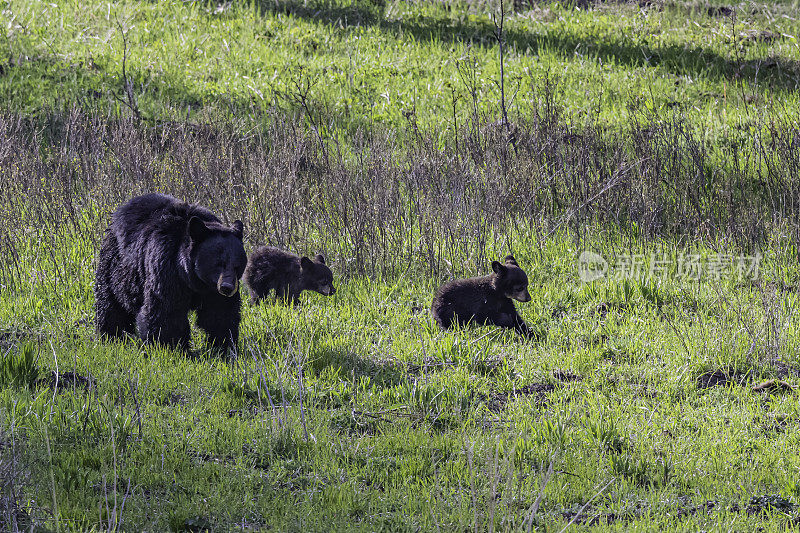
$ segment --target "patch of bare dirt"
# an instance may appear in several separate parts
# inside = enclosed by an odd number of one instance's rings
[[[409,363],[406,365],[406,369],[409,374],[415,375],[424,374],[437,371],[453,369],[455,367],[455,363],[451,361],[442,360],[431,357],[425,357],[422,363]]]
[[[554,378],[558,379],[559,381],[566,382],[580,381],[584,378],[579,375],[568,370],[563,370],[558,368],[554,369],[552,373]]]
[[[712,372],[707,372],[697,377],[697,384],[699,389],[705,389],[717,386],[724,386],[729,383],[742,385],[746,379],[747,375],[734,371],[730,371],[719,369]]]
[[[485,402],[489,410],[496,412],[504,410],[509,403],[521,397],[535,396],[535,403],[542,404],[546,403],[547,395],[555,389],[554,385],[547,383],[533,383],[508,392],[496,393],[491,393],[488,398],[482,395],[478,398]]]
[[[37,379],[36,384],[40,386],[44,386],[61,391],[69,389],[76,389],[81,388],[88,391],[96,386],[96,379],[89,373],[85,374],[80,374],[74,371],[70,371],[59,373],[52,371]]]
[[[170,391],[161,401],[161,405],[166,406],[177,406],[175,405],[183,406],[187,404],[187,399],[185,395],[174,391]]]
[[[709,6],[706,10],[708,16],[713,17],[727,17],[731,16],[734,12],[734,8],[729,6]]]
[[[775,370],[775,374],[778,379],[784,379],[788,377],[800,377],[800,367],[797,363],[793,363],[787,362],[781,360],[777,360],[771,363]]]
[[[780,34],[766,30],[750,30],[745,32],[740,33],[740,37],[745,40],[753,42],[762,42],[771,43],[784,37]]]

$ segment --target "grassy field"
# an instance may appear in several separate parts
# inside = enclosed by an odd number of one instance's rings
[[[4,1],[0,23],[0,530],[295,531],[455,531],[668,530],[783,531],[800,525],[800,334],[796,311],[800,278],[800,161],[796,140],[800,60],[798,2],[748,3],[537,4],[510,11],[504,22],[504,86],[513,128],[500,120],[499,48],[490,4],[450,2],[32,2]],[[152,189],[201,202],[228,219],[244,219],[247,249],[269,242],[303,253],[325,252],[337,279],[334,297],[305,294],[299,307],[244,305],[239,358],[229,364],[204,350],[197,330],[191,356],[136,341],[108,343],[94,336],[92,287],[96,249],[111,210],[127,198]],[[530,340],[486,326],[440,332],[427,312],[435,289],[448,278],[487,273],[492,261],[512,252],[529,274],[532,302],[516,306],[537,336]],[[584,250],[599,254],[610,264],[606,278],[582,281],[579,258]]]
[[[4,385],[2,396],[5,465],[17,474],[18,525],[27,529],[30,520],[54,528],[53,515],[63,528],[189,529],[193,523],[221,530],[477,530],[560,529],[569,522],[634,530],[687,529],[782,530],[797,519],[798,428],[800,413],[797,394],[790,390],[752,391],[751,386],[776,377],[796,384],[800,368],[794,358],[800,342],[795,318],[797,267],[791,256],[765,259],[760,281],[729,276],[691,281],[678,276],[676,252],[650,246],[629,247],[605,235],[592,249],[620,262],[629,251],[651,254],[673,265],[662,279],[614,279],[583,284],[578,278],[573,243],[559,236],[518,258],[530,273],[533,302],[517,307],[541,338],[531,342],[486,327],[440,333],[426,313],[414,314],[414,306],[429,303],[435,282],[401,278],[390,282],[354,277],[342,282],[334,298],[308,295],[299,309],[273,305],[245,309],[241,358],[232,366],[201,354],[198,359],[133,343],[111,344],[95,340],[92,331],[91,273],[87,263],[64,296],[32,284],[2,300]],[[716,255],[709,248],[686,249],[702,256],[706,269]],[[60,387],[54,390],[52,369],[60,371]],[[29,352],[35,364],[20,361]]]
[[[151,119],[242,113],[278,106],[305,111],[309,119],[328,130],[376,125],[395,127],[409,120],[444,131],[478,113],[483,117],[498,118],[500,58],[492,15],[497,7],[492,3],[321,0],[226,2],[51,2],[6,0],[0,32],[0,95],[7,106],[33,113],[42,107],[78,103],[86,107],[119,109],[127,99],[124,88],[127,79],[143,116]],[[758,119],[767,110],[779,109],[784,116],[796,116],[800,108],[796,90],[800,81],[800,24],[797,1],[736,4],[660,1],[643,4],[599,4],[589,9],[556,3],[538,3],[507,15],[503,31],[506,100],[511,113],[529,114],[542,76],[557,78],[571,120],[580,123],[597,120],[607,124],[628,124],[630,106],[658,115],[679,111],[711,132]]]

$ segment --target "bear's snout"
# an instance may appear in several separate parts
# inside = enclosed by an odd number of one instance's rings
[[[527,290],[525,290],[512,296],[515,299],[521,302],[527,302],[531,300],[531,296]]]
[[[220,294],[227,297],[231,297],[235,295],[238,290],[238,280],[234,278],[233,280],[225,278],[224,274],[220,276],[217,285],[217,289]]]
[[[324,288],[324,294],[328,296],[335,294],[336,290],[332,285],[329,285]]]

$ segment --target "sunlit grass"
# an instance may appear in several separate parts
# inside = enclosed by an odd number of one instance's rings
[[[618,184],[605,174],[628,168],[627,151],[612,157],[598,140],[585,153],[600,164],[557,168],[557,159],[536,159],[538,176],[523,192],[562,186],[514,213],[546,212],[555,219],[526,221],[514,214],[488,225],[448,227],[449,234],[420,230],[436,216],[436,205],[402,217],[382,206],[394,227],[378,227],[365,251],[358,223],[386,223],[376,217],[345,221],[348,212],[406,198],[461,206],[446,196],[458,177],[419,181],[446,193],[385,195],[368,188],[342,187],[335,207],[326,188],[373,177],[360,163],[393,158],[410,164],[428,141],[456,147],[432,157],[427,175],[453,171],[447,158],[468,159],[462,143],[481,141],[486,123],[499,124],[499,54],[490,5],[476,2],[99,2],[9,0],[0,13],[0,106],[13,112],[3,124],[42,114],[42,126],[12,132],[21,167],[4,169],[3,246],[16,254],[2,261],[0,296],[0,523],[49,529],[368,531],[560,530],[564,527],[631,530],[782,530],[798,523],[798,393],[784,386],[758,393],[752,386],[773,379],[799,385],[797,290],[800,279],[790,206],[765,223],[769,201],[786,201],[792,177],[760,171],[759,165],[789,165],[794,144],[785,142],[799,111],[798,3],[655,2],[647,5],[536,3],[506,19],[505,87],[512,120],[521,115],[535,132],[549,103],[561,132],[580,138],[582,124],[621,138],[632,124],[664,126],[655,119],[686,118],[692,143],[661,144],[660,163],[679,172],[687,191],[746,210],[712,234],[660,236],[656,218],[673,228],[707,224],[715,209],[690,207],[667,183],[678,176],[641,174],[620,172],[639,186],[624,199],[643,194],[644,215],[613,205],[601,220],[621,215],[653,224],[582,227],[583,199],[598,198],[570,176],[549,183],[551,172],[593,170],[596,188]],[[135,341],[105,342],[93,334],[94,247],[110,208],[123,195],[146,186],[193,195],[248,220],[247,248],[273,238],[329,251],[338,290],[332,298],[304,293],[300,307],[244,305],[239,358],[230,365],[202,349],[202,333],[194,330],[192,356]],[[427,311],[436,288],[451,275],[478,275],[511,250],[530,277],[532,302],[516,305],[537,340],[486,327],[439,331]],[[254,157],[227,153],[163,134],[180,119],[186,139],[203,122],[242,126],[229,149],[245,150],[264,117],[287,117],[273,108],[302,113],[310,134],[269,138]],[[597,252],[616,268],[634,254],[667,261],[663,276],[581,282],[577,259],[583,250]],[[756,255],[760,254],[758,276],[682,277],[678,264],[694,254],[705,267],[721,254]],[[94,152],[59,128],[94,129],[100,125],[110,130]],[[466,167],[476,191],[495,193],[479,177],[501,140]],[[135,108],[151,128],[112,127],[114,112],[129,115]],[[762,136],[748,153],[733,150],[781,120],[777,137]],[[68,120],[47,112],[76,106],[99,113]],[[305,196],[271,192],[290,176]],[[319,164],[327,150],[343,150],[342,167]],[[383,137],[355,150],[363,126]],[[731,198],[701,190],[700,182],[731,189]],[[352,252],[383,263],[359,269]],[[482,205],[504,207],[513,197],[501,194]],[[704,150],[693,183],[692,150]],[[341,226],[335,232],[318,221],[323,214]],[[280,164],[255,164],[259,157],[287,158]],[[124,93],[123,59],[133,98]],[[157,141],[120,142],[138,134]],[[573,140],[554,143],[567,154]],[[228,138],[215,130],[202,140]],[[285,206],[305,212],[288,217]]]
[[[0,52],[4,65],[0,89],[5,105],[26,111],[78,103],[88,108],[125,109],[122,70],[127,41],[126,72],[143,115],[152,119],[193,116],[206,120],[219,113],[235,115],[276,106],[304,111],[325,131],[364,125],[402,126],[409,120],[445,131],[455,122],[463,122],[474,113],[499,118],[499,56],[491,6],[481,4],[344,1],[207,3],[174,1],[164,2],[9,2],[2,15],[6,46]],[[800,23],[791,15],[793,3],[709,6],[704,4],[664,2],[646,6],[611,4],[581,9],[558,3],[543,4],[509,15],[506,26],[505,85],[511,113],[529,114],[543,76],[558,78],[569,115],[576,122],[628,123],[630,104],[657,114],[679,111],[710,132],[757,119],[764,110],[778,108],[788,117],[798,113],[796,91],[800,77]]]
[[[629,528],[720,526],[734,520],[748,527],[781,523],[783,514],[754,498],[768,495],[775,506],[797,504],[795,440],[800,407],[795,392],[754,393],[750,387],[771,377],[797,382],[796,294],[779,289],[778,279],[797,284],[797,270],[789,257],[765,254],[760,281],[728,279],[688,282],[669,272],[662,281],[601,280],[588,284],[577,279],[576,252],[567,236],[556,237],[540,252],[519,252],[516,257],[531,276],[532,303],[517,305],[524,318],[541,332],[541,340],[529,342],[511,333],[482,327],[439,332],[426,312],[413,311],[413,305],[428,306],[437,282],[423,278],[381,283],[359,278],[343,279],[334,298],[305,293],[301,306],[245,307],[240,358],[230,366],[202,351],[194,358],[136,342],[108,343],[96,340],[91,330],[92,298],[86,295],[41,308],[40,330],[29,329],[17,316],[28,312],[30,294],[48,293],[46,282],[33,282],[1,295],[4,354],[34,347],[40,376],[55,368],[93,377],[97,388],[74,387],[55,394],[44,383],[31,388],[7,382],[0,393],[6,437],[16,439],[16,459],[31,478],[19,488],[30,505],[49,507],[54,488],[62,522],[80,528],[107,524],[108,516],[90,512],[113,497],[113,465],[116,460],[118,501],[127,493],[122,524],[138,529],[178,529],[197,519],[226,530],[246,521],[252,528],[311,529],[462,529],[466,527],[523,529],[552,462],[554,470],[534,521],[539,526],[565,524],[594,496],[583,522],[596,515],[599,523],[622,521]],[[607,256],[622,242],[609,238],[590,240],[587,246]],[[718,372],[724,379],[705,389],[701,376]],[[632,253],[662,253],[652,245],[633,244]],[[91,270],[83,267],[74,283],[89,286]],[[684,250],[713,257],[709,248]],[[53,451],[46,453],[45,428]]]

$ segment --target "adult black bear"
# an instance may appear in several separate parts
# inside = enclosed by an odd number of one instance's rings
[[[451,281],[440,287],[434,298],[431,309],[434,318],[441,328],[447,329],[456,324],[465,324],[471,322],[479,324],[491,324],[507,328],[512,328],[520,334],[530,337],[532,333],[524,321],[516,311],[512,298],[522,302],[528,302],[531,298],[528,292],[528,279],[526,274],[518,265],[514,257],[509,254],[502,265],[499,261],[492,262],[493,273],[480,277]]]
[[[241,300],[238,288],[247,260],[242,241],[243,223],[237,220],[229,228],[205,208],[180,201],[170,196],[152,193],[134,198],[115,211],[103,240],[98,260],[95,283],[96,328],[99,333],[113,338],[138,332],[140,338],[188,350],[190,341],[189,310],[196,311],[197,325],[207,333],[209,344],[225,350],[237,347]]]
[[[307,257],[301,257],[274,247],[260,247],[251,254],[245,274],[245,280],[251,291],[251,302],[255,304],[265,297],[271,290],[275,291],[276,300],[290,301],[293,305],[297,304],[301,292],[305,290],[312,290],[324,295],[332,295],[337,291],[333,286],[333,276],[322,255],[317,255],[313,261]]]

